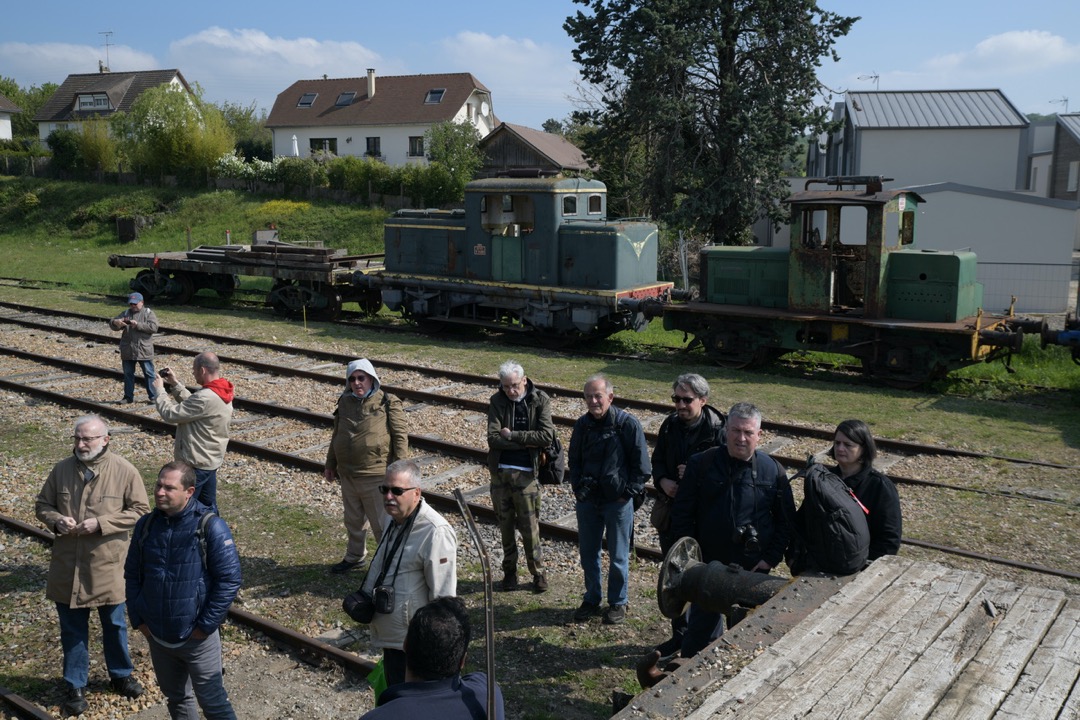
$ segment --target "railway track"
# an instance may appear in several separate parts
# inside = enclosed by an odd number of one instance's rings
[[[222,353],[228,374],[242,373],[241,396],[237,401],[237,441],[230,446],[230,456],[246,454],[307,474],[322,472],[322,445],[329,436],[329,414],[276,401],[268,390],[292,383],[304,384],[307,399],[326,396],[328,402],[341,387],[340,367],[353,356],[265,343],[252,344],[214,334],[190,333],[169,329],[159,345],[159,353],[179,358],[192,355],[211,344]],[[99,358],[95,364],[46,356],[15,348],[0,350],[0,387],[9,392],[37,398],[37,402],[99,412],[130,427],[132,435],[167,435],[169,428],[149,406],[119,406],[109,396],[115,397],[121,376],[115,362],[115,335],[72,333],[64,328],[63,354],[80,356],[83,350]],[[415,410],[409,415],[451,413],[455,423],[484,415],[494,382],[491,378],[447,371],[420,372],[416,365],[378,362],[380,370],[408,381],[387,386]],[[445,513],[455,512],[456,502],[436,485],[469,479],[470,472],[480,478],[467,491],[470,508],[480,521],[492,518],[484,485],[482,465],[485,451],[470,444],[447,442],[424,432],[413,432],[410,440],[417,451],[442,460],[433,463],[435,486],[424,490],[426,499]],[[1073,568],[1057,568],[1027,559],[1010,558],[1006,543],[989,552],[952,547],[905,536],[905,544],[936,557],[961,556],[975,561],[1072,580],[1080,579]],[[912,480],[908,494],[931,493],[934,499],[980,492],[998,513],[1009,514],[1013,503],[1066,508],[1071,502],[900,477],[890,472],[903,485]],[[766,423],[769,438],[792,442],[776,444],[773,454],[793,468],[803,464],[805,456],[783,448],[825,447],[831,432],[787,423]],[[964,450],[882,441],[891,453],[916,455],[923,449],[961,459],[1030,465],[1029,461]],[[580,410],[578,390],[549,386],[566,404],[555,420],[563,432]],[[668,404],[619,397],[618,404],[654,420],[667,413]],[[38,319],[0,317],[0,322],[25,330],[28,335],[60,332],[61,328]],[[574,528],[559,522],[545,522],[544,532],[550,540],[569,548],[576,542]],[[658,555],[643,532],[637,556],[647,562]],[[279,450],[281,444],[316,449],[313,454]],[[250,388],[266,389],[268,397],[248,398],[242,394]],[[1072,467],[1062,463],[1042,462],[1047,470]],[[285,630],[304,636],[299,630],[268,618]],[[474,443],[483,433],[475,424],[470,433]],[[554,499],[565,490],[557,487],[548,494]],[[5,332],[7,344],[20,333]],[[286,591],[299,580],[283,580]],[[271,353],[272,359],[254,359],[260,353]],[[83,316],[98,324],[101,318]],[[267,432],[252,431],[261,425]]]

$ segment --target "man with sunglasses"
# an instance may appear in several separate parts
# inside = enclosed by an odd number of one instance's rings
[[[64,715],[79,715],[89,708],[84,692],[89,680],[89,620],[91,611],[96,609],[101,625],[105,663],[113,690],[132,700],[142,695],[145,688],[133,677],[133,665],[129,653],[125,614],[124,561],[132,529],[139,518],[150,511],[146,489],[138,470],[122,456],[109,451],[110,431],[105,421],[97,415],[87,415],[75,421],[73,454],[53,467],[36,500],[36,517],[55,533],[45,595],[55,603],[59,617],[63,664],[64,692],[61,710]]]
[[[388,465],[408,455],[408,439],[404,412],[400,400],[382,390],[380,381],[371,362],[364,357],[348,363],[345,379],[345,389],[339,397],[333,415],[333,429],[324,469],[324,476],[327,482],[337,481],[341,487],[344,521],[348,537],[344,559],[329,568],[330,573],[343,574],[362,568],[366,554],[367,523],[371,528],[377,541],[381,538],[384,528],[383,495],[377,490],[384,479]]]
[[[119,348],[124,376],[123,404],[134,403],[134,393],[136,364],[141,367],[149,400],[152,404],[158,394],[154,384],[155,379],[153,335],[158,329],[158,321],[153,311],[145,306],[143,295],[137,291],[128,296],[128,308],[109,322],[110,329],[121,332]]]
[[[725,414],[708,404],[710,388],[706,379],[699,374],[687,373],[680,376],[673,382],[671,400],[676,406],[659,428],[652,456],[652,476],[657,495],[654,503],[666,505],[667,513],[653,513],[654,526],[658,532],[660,547],[665,556],[678,538],[670,529],[670,512],[689,458],[692,454],[724,444]],[[663,657],[672,655],[680,649],[686,626],[685,615],[671,620],[672,636],[656,648]]]
[[[456,534],[446,519],[422,500],[420,468],[411,460],[398,460],[387,467],[384,482],[378,486],[385,512],[391,521],[385,528],[361,588],[374,602],[376,610],[370,624],[372,647],[382,649],[384,674],[388,686],[405,681],[406,659],[403,648],[409,622],[417,610],[441,596],[456,596]]]

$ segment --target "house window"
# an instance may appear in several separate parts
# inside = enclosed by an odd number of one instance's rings
[[[321,152],[337,155],[337,138],[311,138],[309,141],[309,149],[312,154]]]
[[[568,195],[563,198],[563,216],[572,216],[577,214],[577,197],[573,195]]]
[[[86,94],[78,96],[78,110],[83,111],[109,109],[110,107],[108,96],[102,93],[97,94]]]
[[[424,155],[424,140],[423,136],[411,136],[409,139],[409,146],[408,155],[411,157],[420,157]]]
[[[349,106],[352,102],[356,95],[356,91],[350,91],[346,92],[342,92],[338,97],[335,104],[338,107],[342,107]]]
[[[598,194],[589,195],[588,202],[588,213],[591,215],[598,215],[602,213],[602,197]]]
[[[428,91],[425,100],[425,104],[437,104],[441,102],[445,93],[445,88],[440,88],[438,89],[432,89]]]
[[[1069,164],[1067,184],[1067,192],[1076,192],[1080,183],[1080,161],[1071,161]]]
[[[366,155],[370,157],[379,157],[382,155],[381,150],[381,137],[366,137]]]
[[[297,104],[297,108],[308,108],[312,107],[317,97],[318,93],[310,92],[303,94]]]

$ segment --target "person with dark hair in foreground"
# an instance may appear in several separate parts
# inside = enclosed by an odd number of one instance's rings
[[[487,675],[483,671],[460,675],[466,661],[471,632],[469,617],[463,601],[456,597],[439,597],[417,610],[409,624],[404,644],[406,660],[406,681],[389,687],[380,695],[377,707],[361,716],[361,720],[411,720],[420,717],[442,720],[487,720]],[[502,720],[505,715],[501,690],[495,685],[495,719]]]
[[[869,563],[884,555],[896,555],[900,549],[902,530],[901,506],[898,493],[894,484],[886,475],[872,467],[878,451],[868,425],[863,420],[849,419],[839,424],[835,431],[834,442],[827,454],[837,462],[834,471],[852,491],[866,510],[870,534]]]

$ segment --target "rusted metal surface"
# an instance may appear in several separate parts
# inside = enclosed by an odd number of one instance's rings
[[[4,686],[0,686],[0,698],[13,714],[13,716],[24,720],[55,720],[54,716],[50,714],[16,694]]]

